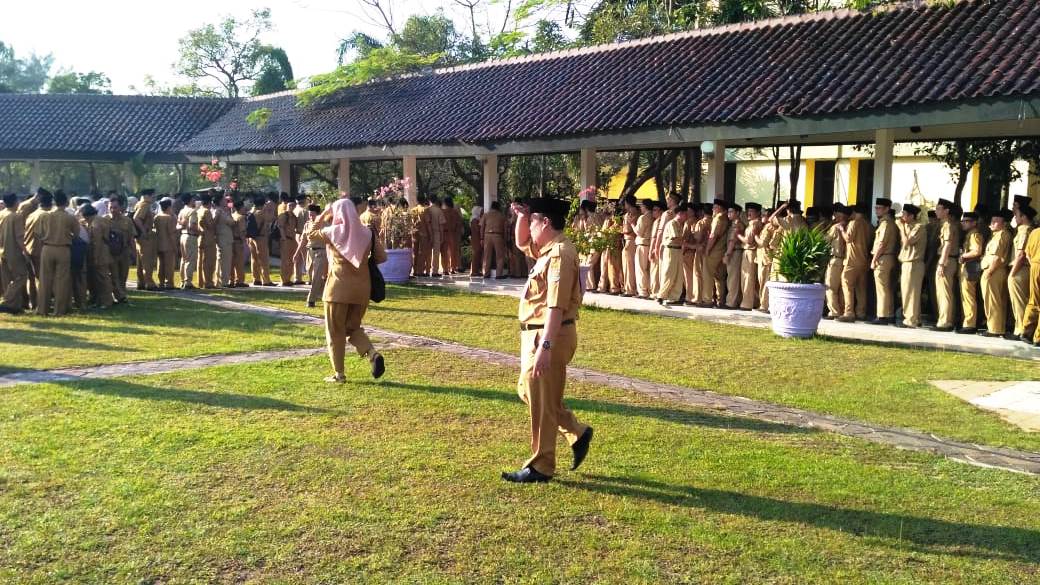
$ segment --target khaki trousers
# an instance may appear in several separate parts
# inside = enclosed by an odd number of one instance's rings
[[[945,263],[945,276],[939,275],[939,265],[937,264],[935,276],[937,315],[937,327],[945,328],[954,327],[955,309],[955,288],[958,277],[958,259],[950,256]]]
[[[876,296],[876,309],[878,318],[891,318],[894,314],[895,299],[893,283],[893,271],[897,263],[895,255],[884,255],[880,257],[877,267],[874,270],[874,277]]]
[[[282,284],[293,284],[293,279],[294,265],[295,263],[293,258],[297,250],[298,246],[296,240],[284,238],[280,240],[280,275]]]
[[[832,257],[829,262],[825,276],[825,283],[827,288],[826,295],[826,300],[829,316],[836,317],[844,315],[845,306],[841,280],[841,275],[844,269],[844,258],[840,258]]]
[[[239,240],[233,240],[231,248],[231,284],[236,285],[240,285],[245,283],[246,276],[245,267],[245,258],[247,253],[245,241]]]
[[[477,276],[482,275],[483,261],[483,242],[476,236],[471,235],[471,257],[470,276]]]
[[[982,293],[985,306],[988,333],[1002,335],[1006,333],[1008,295],[1007,274],[1007,267],[1001,267],[990,274],[989,270],[984,271],[981,279],[982,287]]]
[[[741,300],[740,307],[749,310],[754,309],[757,304],[759,287],[758,280],[757,266],[755,262],[756,250],[752,249],[748,249],[743,251],[743,256],[741,264],[740,278]]]
[[[307,303],[315,303],[321,299],[326,281],[327,273],[327,255],[324,247],[312,248],[309,250],[310,262],[309,274],[310,288],[307,298]]]
[[[600,279],[601,269],[601,252],[593,252],[589,257],[588,261],[590,268],[587,274],[586,281],[586,290],[598,290],[598,283]],[[490,251],[485,247],[485,261],[487,261],[487,255]],[[489,273],[485,268],[485,274]]]
[[[637,273],[636,265],[637,247],[634,239],[626,239],[624,243],[624,247],[622,251],[622,275],[623,291],[626,295],[635,296],[638,294]]]
[[[663,255],[661,271],[662,283],[659,298],[668,301],[677,301],[680,297],[684,286],[683,263],[682,253],[681,249],[664,247],[662,250]]]
[[[294,263],[294,271],[293,278],[294,282],[304,282],[304,276],[308,274],[308,256],[306,253]],[[304,243],[299,243],[298,239],[298,246],[307,244]]]
[[[254,283],[271,284],[269,252],[269,241],[267,236],[262,236],[257,238],[248,238],[249,244],[251,260],[251,270]]]
[[[769,297],[767,283],[771,277],[772,263],[757,264],[759,291],[759,310],[769,312]]]
[[[24,257],[19,251],[14,253],[10,253],[6,256],[0,256],[0,271],[4,275],[6,287],[0,300],[0,305],[10,309],[25,310],[27,303],[28,266]]]
[[[329,302],[324,304],[325,314],[326,339],[331,363],[335,372],[342,375],[344,370],[345,347],[347,340],[354,347],[360,356],[364,357],[374,350],[373,345],[361,326],[362,320],[367,310],[367,305]]]
[[[153,274],[156,266],[157,252],[157,241],[153,238],[139,239],[137,242],[137,249],[138,253],[136,270],[138,287],[140,289],[152,288],[156,286]]]
[[[651,292],[651,265],[649,257],[649,245],[637,245],[636,256],[636,275],[637,293],[639,297],[648,297]]]
[[[1038,327],[1038,321],[1040,321],[1040,263],[1029,265],[1029,300],[1024,312],[1023,323],[1023,335],[1032,335],[1035,342],[1040,340],[1040,327]]]
[[[560,328],[553,343],[548,370],[539,377],[533,377],[535,358],[542,331],[538,330],[521,332],[520,341],[521,368],[517,386],[518,396],[529,406],[532,455],[524,464],[547,476],[555,474],[557,433],[562,434],[570,445],[574,444],[589,427],[577,421],[574,414],[563,405],[563,398],[566,380],[566,369],[575,352],[577,344],[576,328],[572,325],[565,325]]]
[[[442,233],[437,231],[434,235],[430,243],[430,253],[428,263],[423,271],[432,274],[440,273],[440,269],[442,262]]]
[[[661,278],[660,273],[661,263],[660,256],[655,259],[648,259],[650,266],[650,281],[649,285],[650,297],[654,299],[659,299]]]
[[[164,287],[174,287],[174,279],[176,258],[176,254],[175,250],[171,249],[170,250],[158,252],[158,285]]]
[[[228,239],[222,240],[217,238],[217,284],[224,287],[229,286],[232,282],[232,277],[233,253],[232,248],[234,243],[233,239]]]
[[[611,248],[601,254],[600,273],[599,292],[605,292],[618,293],[622,292],[622,250]]]
[[[180,238],[182,260],[181,261],[180,272],[182,283],[187,284],[193,284],[194,277],[197,270],[198,260],[198,236],[186,234],[182,234]]]
[[[741,304],[742,287],[741,287],[743,255],[743,250],[739,249],[735,249],[726,264],[726,285],[727,295],[725,301],[726,307],[735,308]]]
[[[712,304],[717,300],[719,304],[725,303],[725,288],[726,284],[723,278],[723,252],[712,252],[704,257],[701,280],[701,288],[699,296],[699,302],[703,304]]]
[[[121,302],[127,300],[126,284],[129,272],[130,264],[130,260],[129,249],[117,257],[113,259],[112,270],[112,285],[113,291],[116,301]]]
[[[978,317],[978,281],[968,280],[967,271],[964,265],[960,265],[958,277],[962,312],[963,317],[962,322],[962,327],[967,328],[976,328]]]
[[[506,255],[507,253],[503,234],[488,234],[484,240],[483,255],[483,275],[490,278],[491,272],[492,255],[494,257],[495,265],[495,276],[502,276],[506,274],[505,270],[507,259]]]
[[[697,256],[695,252],[691,251],[684,251],[682,256],[683,262],[683,271],[686,301],[691,304],[696,302],[699,293],[700,271],[697,262]]]
[[[844,316],[862,319],[866,317],[867,288],[866,278],[867,266],[846,264],[843,269],[841,277],[842,285],[842,292],[845,304]]]
[[[104,308],[112,307],[113,302],[112,279],[112,263],[103,264],[91,265],[88,276],[89,278],[89,285],[94,304]]]
[[[41,255],[42,243],[36,248],[35,253],[30,254],[30,262],[32,266],[32,276],[27,279],[27,291],[28,301],[32,308],[35,308],[38,295],[39,280],[41,272]]]
[[[58,246],[44,245],[41,254],[41,268],[36,311],[39,315],[44,316],[48,314],[49,302],[53,295],[54,301],[54,315],[61,316],[68,312],[72,294],[71,287],[71,251],[69,246]]]
[[[215,240],[209,240],[202,238],[200,246],[200,264],[201,268],[199,278],[199,286],[205,288],[212,288],[214,285],[214,281],[216,265],[216,257],[217,249]]]
[[[921,323],[921,302],[923,281],[925,273],[925,266],[923,260],[909,262],[903,262],[900,278],[900,287],[902,302],[903,323],[909,327],[919,327]]]
[[[1029,298],[1029,266],[1027,265],[1019,269],[1016,275],[1008,277],[1008,288],[1010,304],[1013,312],[1015,326],[1014,335],[1022,335],[1024,331],[1024,321],[1025,311]]]

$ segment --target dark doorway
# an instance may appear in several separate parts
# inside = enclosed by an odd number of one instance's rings
[[[858,170],[857,191],[857,202],[865,202],[869,208],[873,203],[873,180],[875,164],[873,160],[860,160]]]
[[[737,183],[737,162],[727,162],[725,165],[723,191],[723,197],[727,202],[731,203],[735,202],[735,191]]]
[[[815,176],[813,190],[813,206],[820,207],[829,207],[833,205],[834,199],[834,184],[836,165],[836,161],[817,161],[815,164]]]

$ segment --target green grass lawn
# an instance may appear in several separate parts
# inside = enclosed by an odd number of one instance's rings
[[[832,339],[790,340],[777,337],[767,330],[585,307],[579,321],[579,349],[573,363],[625,375],[769,401],[891,426],[914,428],[964,440],[1040,451],[1040,434],[1025,432],[928,384],[927,380],[954,379],[991,380],[1040,380],[1037,362],[951,352],[897,348]],[[435,287],[389,286],[387,301],[370,307],[365,323],[397,331],[418,334],[516,354],[517,350],[517,300],[507,297],[475,294]],[[321,315],[323,308],[306,309],[302,295],[252,290],[217,292],[224,297]]]
[[[323,385],[329,364],[320,358],[234,366],[115,381],[92,380],[11,388],[0,403],[0,583],[167,583],[194,582],[306,583],[389,582],[815,583],[1029,583],[1040,575],[1040,497],[1036,478],[977,468],[838,436],[768,423],[720,417],[592,385],[571,385],[568,403],[597,430],[590,458],[579,472],[564,471],[546,487],[504,484],[497,474],[522,462],[528,450],[526,409],[515,396],[515,374],[508,369],[427,351],[388,351],[388,377],[376,384],[367,379],[367,365],[350,358],[347,385]],[[562,470],[569,454],[561,444]]]
[[[22,369],[45,369],[73,366],[84,366],[166,358],[304,347],[320,347],[324,342],[320,329],[255,315],[147,293],[131,293],[131,306],[118,305],[106,311],[75,312],[61,317],[40,317],[28,313],[18,316],[0,315],[0,374]]]

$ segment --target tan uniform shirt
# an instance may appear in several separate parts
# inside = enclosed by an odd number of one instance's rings
[[[905,262],[923,261],[927,244],[926,233],[927,230],[920,224],[916,222],[909,224],[900,221],[898,224],[898,231],[901,244],[900,250],[898,254],[898,261]]]
[[[41,244],[52,246],[70,246],[74,238],[79,232],[80,226],[76,219],[63,209],[55,207],[43,214],[36,226],[37,236]]]
[[[296,217],[291,211],[285,210],[277,216],[276,224],[280,233],[280,239],[283,241],[290,240],[295,240],[296,236]]]
[[[1031,225],[1018,225],[1015,230],[1015,235],[1013,241],[1013,247],[1012,258],[1017,257],[1018,253],[1025,250],[1029,235],[1033,228]]]
[[[155,216],[153,224],[157,240],[157,250],[160,252],[167,252],[176,250],[178,246],[177,239],[176,221],[174,217],[167,213],[161,212]]]
[[[733,243],[733,249],[736,253],[738,251],[743,251],[744,247],[743,243],[737,238],[737,234],[743,234],[746,228],[742,221],[738,219],[738,220],[731,222],[727,232],[727,251],[730,243]]]
[[[729,222],[727,217],[722,213],[713,215],[711,219],[710,228],[708,235],[709,241],[713,236],[715,241],[711,244],[711,248],[706,251],[709,256],[711,255],[725,252],[727,242],[726,237]]]
[[[682,221],[676,216],[671,219],[665,226],[662,236],[662,246],[666,248],[682,248],[683,240],[685,234],[686,222]]]
[[[968,254],[973,256],[973,259],[977,261],[982,258],[976,254],[983,251],[983,237],[981,233],[978,229],[971,229],[964,237],[963,244],[964,246],[960,254]]]
[[[482,236],[486,239],[488,235],[497,234],[504,234],[505,226],[505,217],[500,211],[494,210],[490,210],[481,217],[482,231]]]
[[[374,250],[370,245],[360,265],[356,267],[344,258],[318,226],[308,221],[310,226],[303,236],[310,242],[322,241],[326,244],[327,256],[329,262],[328,275],[322,298],[323,302],[332,302],[346,304],[366,305],[370,302],[371,284],[368,262],[369,255],[373,256],[377,263],[385,262],[387,257],[383,244],[378,239],[374,240],[375,245]]]
[[[948,218],[941,223],[939,230],[937,256],[938,254],[940,262],[943,248],[949,244],[949,256],[953,257],[957,255],[960,244],[960,226]]]
[[[528,256],[536,261],[531,271],[519,304],[518,316],[521,323],[529,325],[545,325],[549,309],[557,308],[562,311],[562,321],[577,320],[582,298],[579,280],[579,264],[577,251],[574,246],[563,234],[559,235],[539,250],[535,250],[533,243],[529,242],[523,251]]]
[[[435,234],[440,237],[444,233],[446,222],[444,212],[437,206],[431,204],[428,208],[431,234]]]
[[[845,240],[840,231],[840,224],[836,223],[831,226],[827,232],[827,239],[830,244],[833,258],[844,260],[847,254],[847,248]]]
[[[242,242],[246,237],[246,232],[248,217],[247,215],[236,210],[232,215],[232,240],[235,242]]]
[[[131,251],[133,244],[133,236],[135,228],[131,219],[125,215],[121,215],[117,217],[110,216],[111,229],[121,235],[124,243],[122,252],[119,256],[128,257],[131,255]]]
[[[37,227],[43,215],[49,211],[41,208],[37,208],[28,214],[24,227],[24,235],[26,248],[31,255],[37,255],[42,247],[42,242],[38,236],[38,231]]]
[[[196,210],[199,230],[203,243],[210,243],[216,241],[216,220],[211,209],[205,207],[201,207]]]
[[[743,235],[746,242],[740,244],[746,250],[757,250],[758,247],[757,240],[755,233],[761,229],[762,219],[753,219],[755,220],[750,220],[744,230]]]
[[[846,242],[846,264],[852,266],[861,266],[869,264],[868,251],[868,241],[870,225],[861,216],[850,220],[847,225],[846,231],[848,235],[848,239]]]
[[[154,221],[155,215],[150,204],[142,200],[137,203],[133,215],[133,219],[135,223],[141,231],[138,240],[151,240],[155,238],[154,225]]]
[[[88,226],[88,230],[90,237],[90,257],[92,262],[96,265],[104,265],[109,264],[113,261],[108,244],[109,236],[112,226],[112,222],[108,217],[100,216],[94,216],[89,221]]]
[[[178,227],[182,232],[182,235],[187,235],[196,236],[200,235],[198,224],[198,217],[196,213],[196,208],[186,206],[179,212],[177,221]]]
[[[874,255],[878,254],[883,255],[895,255],[898,241],[898,237],[895,221],[889,216],[884,218],[879,218],[879,222],[875,234],[874,244],[870,254]]]
[[[653,225],[654,220],[651,213],[645,213],[640,215],[636,221],[635,227],[636,245],[649,245],[651,241]]]
[[[773,250],[770,247],[775,236],[779,231],[779,227],[772,222],[768,222],[762,229],[756,238],[756,244],[757,248],[756,255],[756,264],[762,265],[766,265],[772,262],[772,254]]]
[[[24,227],[22,223],[21,218],[15,210],[5,209],[0,212],[0,256],[10,259],[21,256],[25,240]]]
[[[1012,236],[1010,230],[1003,229],[993,234],[986,246],[982,261],[982,269],[985,270],[993,266],[1003,267],[1007,267],[1012,253]]]

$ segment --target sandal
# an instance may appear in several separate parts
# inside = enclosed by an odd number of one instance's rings
[[[345,383],[345,376],[341,374],[336,374],[331,376],[324,378],[324,382],[329,383],[338,383],[340,384]]]

